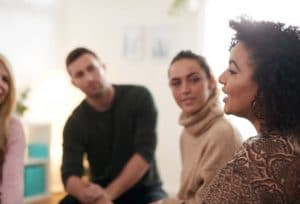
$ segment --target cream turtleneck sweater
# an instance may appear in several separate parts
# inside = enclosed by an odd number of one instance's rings
[[[219,169],[223,168],[228,161],[231,160],[234,154],[241,145],[241,140],[240,135],[234,127],[225,119],[222,111],[219,107],[217,101],[217,97],[213,95],[201,109],[201,110],[193,114],[181,113],[179,120],[179,122],[184,128],[181,135],[180,143],[182,164],[181,185],[178,195],[178,199],[169,199],[165,200],[164,204],[175,204],[184,202],[186,204],[196,204],[198,199],[197,196],[216,174]]]

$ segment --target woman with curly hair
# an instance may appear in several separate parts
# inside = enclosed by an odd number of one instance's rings
[[[224,99],[224,112],[248,119],[256,128],[258,135],[245,141],[241,149],[227,165],[219,172],[206,189],[199,195],[200,203],[298,203],[300,198],[300,89],[300,32],[297,27],[287,26],[283,24],[263,21],[253,21],[243,17],[238,21],[231,21],[230,26],[237,32],[231,43],[231,51],[228,67],[218,79],[223,86],[222,90],[227,95]]]
[[[23,203],[23,166],[25,143],[25,139],[23,129],[21,124],[18,119],[12,116],[12,112],[14,107],[15,101],[15,88],[13,79],[12,75],[10,71],[9,64],[6,58],[2,55],[0,55],[0,203],[5,204],[12,204]]]

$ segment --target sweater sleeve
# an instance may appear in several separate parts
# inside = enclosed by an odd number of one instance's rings
[[[9,125],[10,125],[9,130],[9,134],[7,146],[7,150],[5,156],[3,167],[2,193],[2,203],[7,204],[12,204],[23,203],[23,177],[24,161],[25,139],[24,133],[22,125],[19,120],[15,118],[11,118]]]
[[[136,122],[135,139],[134,143],[135,151],[141,155],[146,161],[150,163],[153,159],[157,141],[156,134],[157,111],[152,97],[150,93],[146,88],[142,88],[140,93],[137,99],[136,116]]]
[[[82,137],[81,137],[83,129],[84,128],[80,128],[80,124],[72,115],[68,120],[64,128],[63,133],[63,155],[61,171],[62,180],[64,184],[65,185],[68,178],[73,175],[81,177],[83,173],[83,164],[82,164],[84,152],[84,142]]]

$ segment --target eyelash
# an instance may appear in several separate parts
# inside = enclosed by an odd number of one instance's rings
[[[180,83],[178,82],[171,82],[171,86],[175,87],[179,86]]]
[[[96,69],[94,66],[90,66],[89,68],[88,66],[88,71],[92,71]]]
[[[231,69],[228,70],[231,75],[233,75],[237,73],[237,72]]]
[[[83,75],[83,73],[81,72],[77,73],[76,73],[75,77],[78,78],[82,77]]]
[[[189,81],[193,83],[195,83],[199,81],[201,79],[197,77],[193,77],[195,78],[191,78]]]
[[[4,82],[8,83],[8,77],[4,76],[0,78],[2,79],[1,80]]]
[[[196,78],[192,78],[188,79],[188,82],[194,84],[200,81],[200,78],[194,77]],[[180,85],[180,82],[178,81],[174,81],[176,82],[171,82],[171,86],[176,87]]]

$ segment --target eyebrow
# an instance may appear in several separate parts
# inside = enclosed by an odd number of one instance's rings
[[[91,63],[87,65],[86,68],[98,68],[93,64]]]
[[[232,64],[239,70],[240,70],[239,66],[237,65],[236,61],[232,60],[229,60],[229,65]]]
[[[194,75],[198,75],[198,72],[191,72],[193,73],[190,73],[186,76],[183,77],[189,78]],[[172,77],[174,78],[170,78],[170,80],[179,80],[179,77]]]

